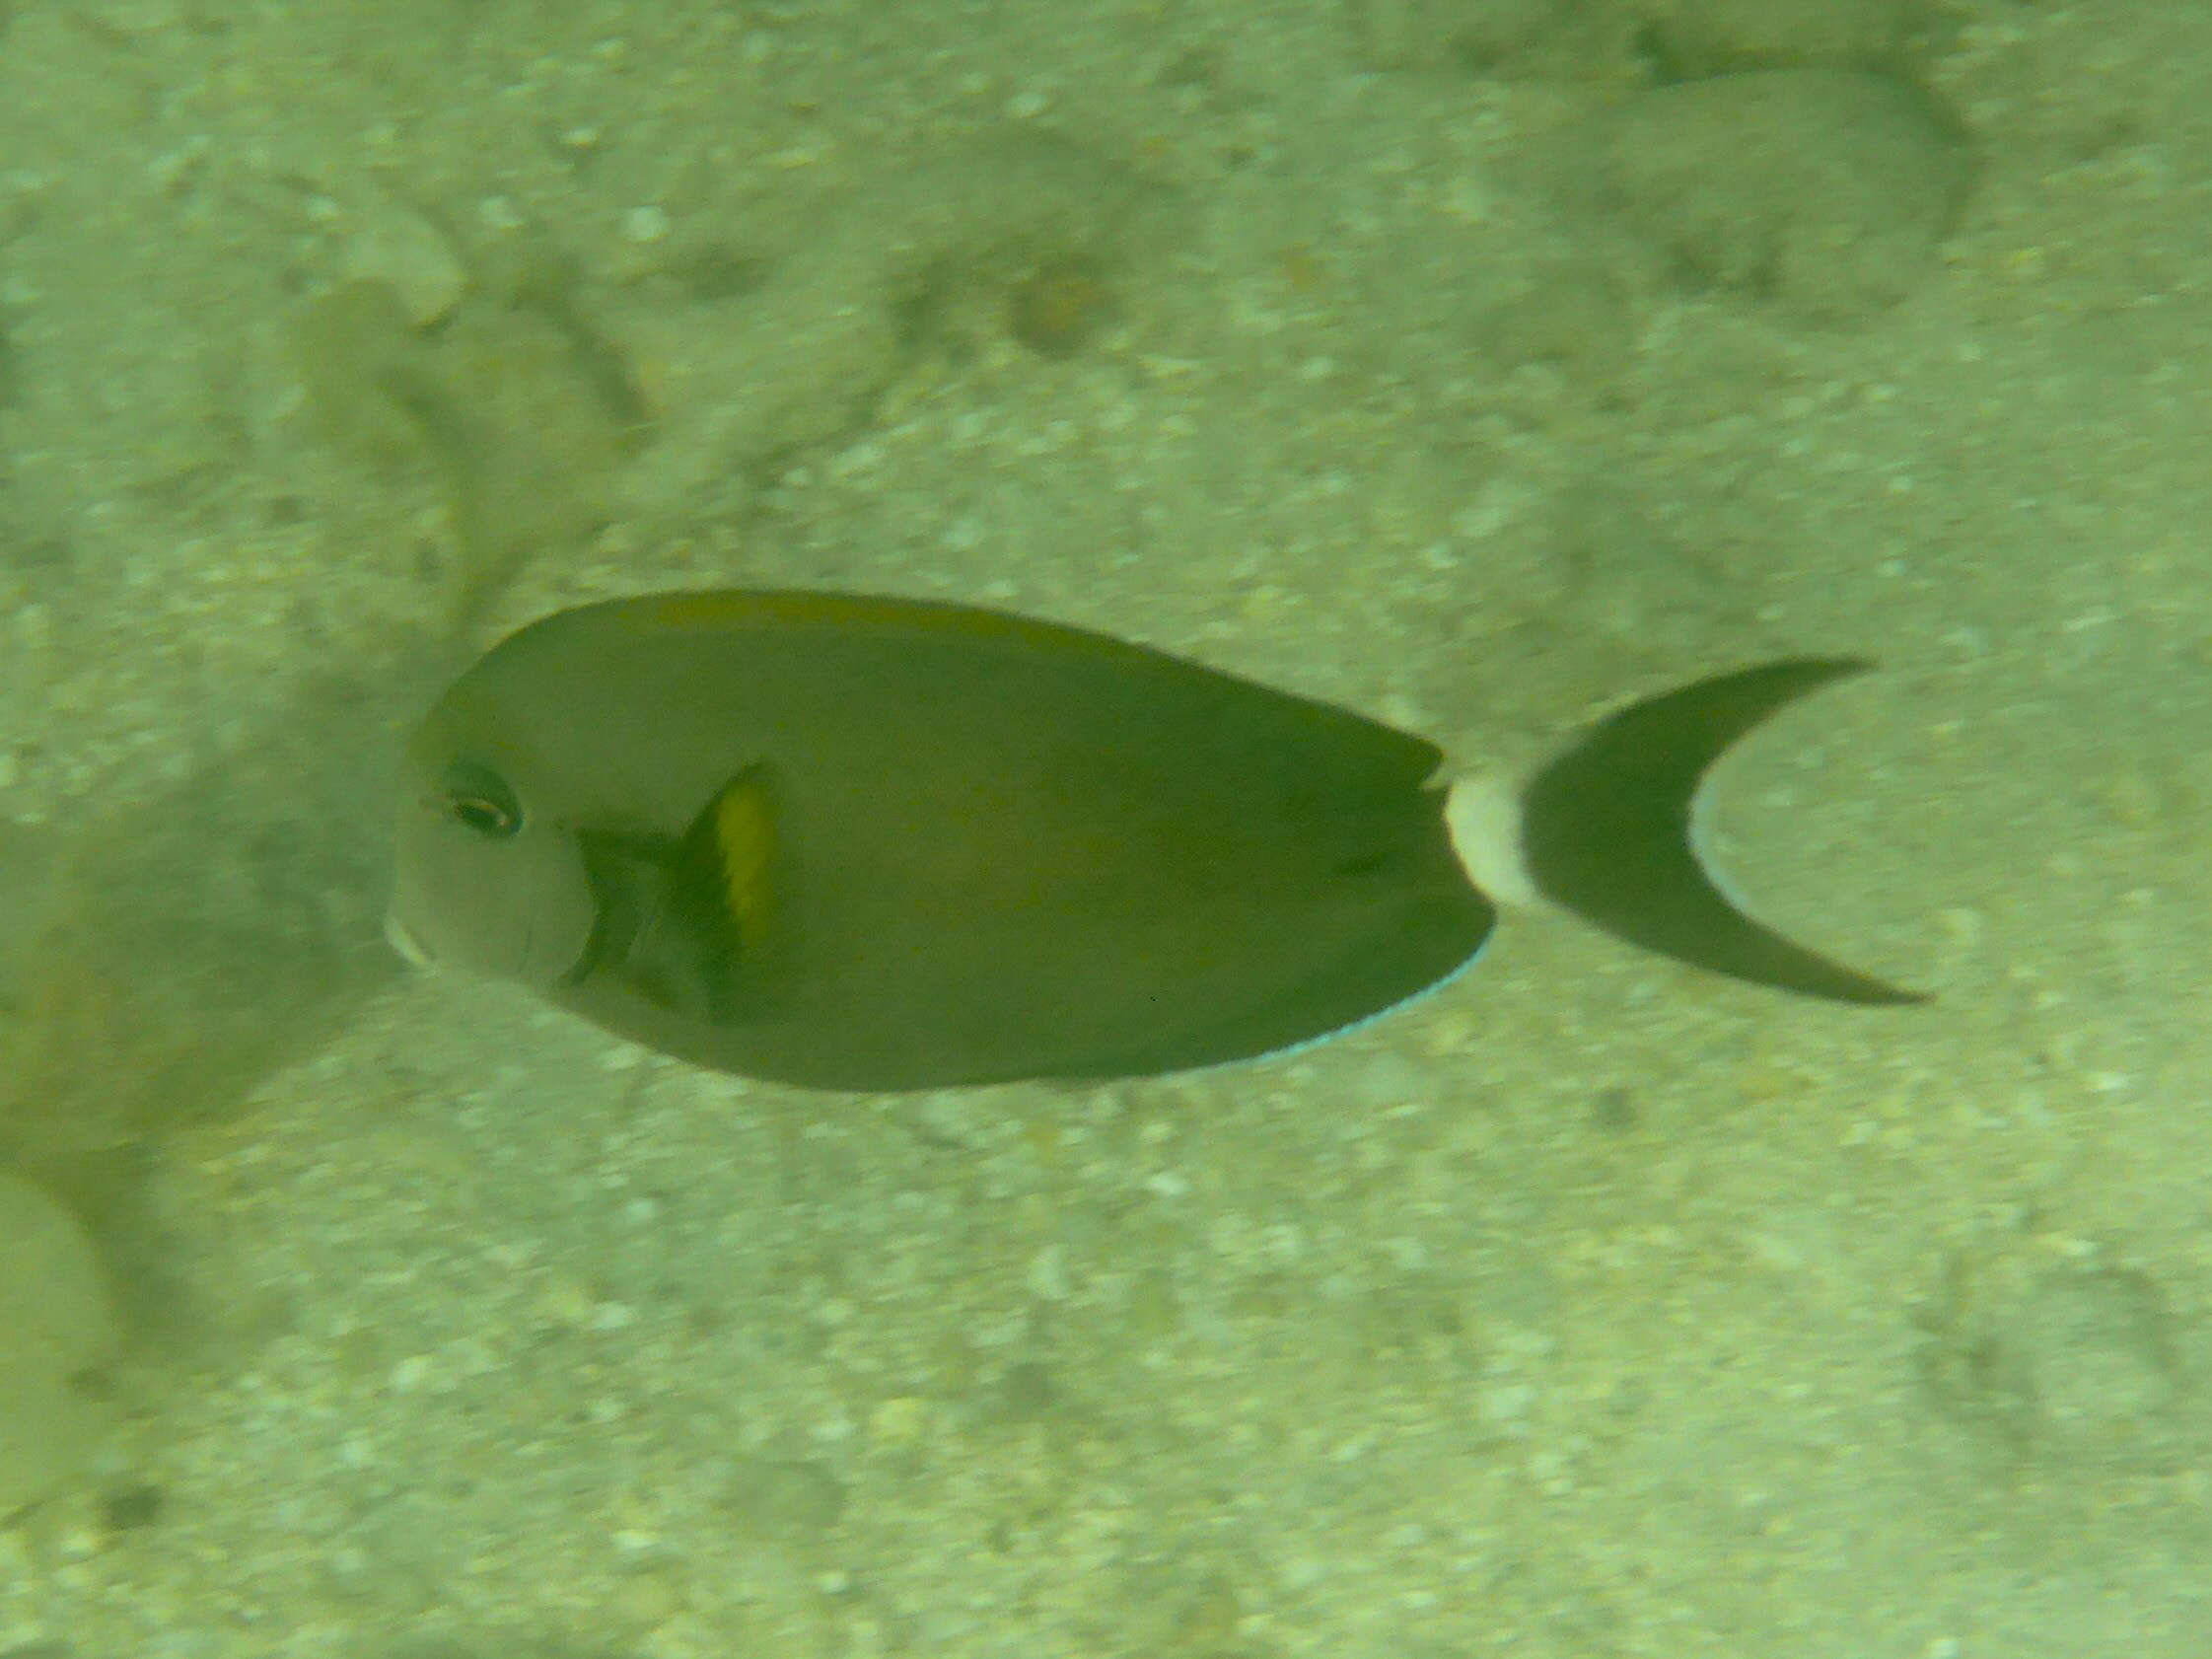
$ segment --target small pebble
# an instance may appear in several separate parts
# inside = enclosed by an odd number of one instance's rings
[[[409,324],[420,329],[442,321],[456,309],[468,287],[467,271],[440,229],[424,215],[392,198],[380,198],[365,210],[347,245],[342,264],[348,279],[381,283],[392,291]]]
[[[623,215],[621,226],[623,236],[633,244],[646,245],[661,242],[667,238],[671,230],[670,216],[657,205],[646,204],[631,208]]]

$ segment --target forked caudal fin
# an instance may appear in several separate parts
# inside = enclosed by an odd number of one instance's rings
[[[1604,719],[1536,773],[1521,794],[1519,824],[1521,863],[1538,894],[1618,938],[1679,961],[1737,978],[1821,998],[1867,1005],[1897,1005],[1924,1001],[1923,995],[1882,982],[1807,950],[1748,916],[1719,889],[1698,858],[1692,837],[1692,809],[1706,771],[1740,738],[1788,702],[1869,665],[1850,659],[1791,659],[1720,676],[1635,703]]]

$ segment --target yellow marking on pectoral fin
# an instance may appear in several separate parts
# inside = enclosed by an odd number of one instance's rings
[[[718,862],[722,902],[747,955],[755,955],[765,947],[774,919],[779,843],[772,796],[765,763],[756,763],[739,774],[724,789],[713,805],[713,839]]]

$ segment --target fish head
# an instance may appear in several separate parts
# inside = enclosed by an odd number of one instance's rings
[[[387,936],[409,961],[455,966],[544,991],[561,983],[587,959],[599,908],[580,836],[558,808],[559,789],[524,749],[491,740],[441,709],[428,718],[410,747],[398,814],[394,884],[386,923]]]

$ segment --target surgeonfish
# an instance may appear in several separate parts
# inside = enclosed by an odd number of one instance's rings
[[[621,1036],[704,1066],[807,1087],[890,1091],[1037,1078],[1103,1079],[1195,1068],[1297,1046],[1363,1021],[1443,981],[1478,954],[1503,899],[1522,889],[1639,946],[1741,979],[1842,1002],[1891,1005],[1919,999],[1798,947],[1741,912],[1710,880],[1691,843],[1691,806],[1709,764],[1776,708],[1863,665],[1840,659],[1783,660],[1702,681],[1605,717],[1510,793],[1451,785],[1435,744],[1354,713],[1097,633],[962,605],[821,592],[722,590],[621,599],[563,612],[523,627],[462,674],[419,726],[407,756],[389,934],[404,954],[513,980]]]

